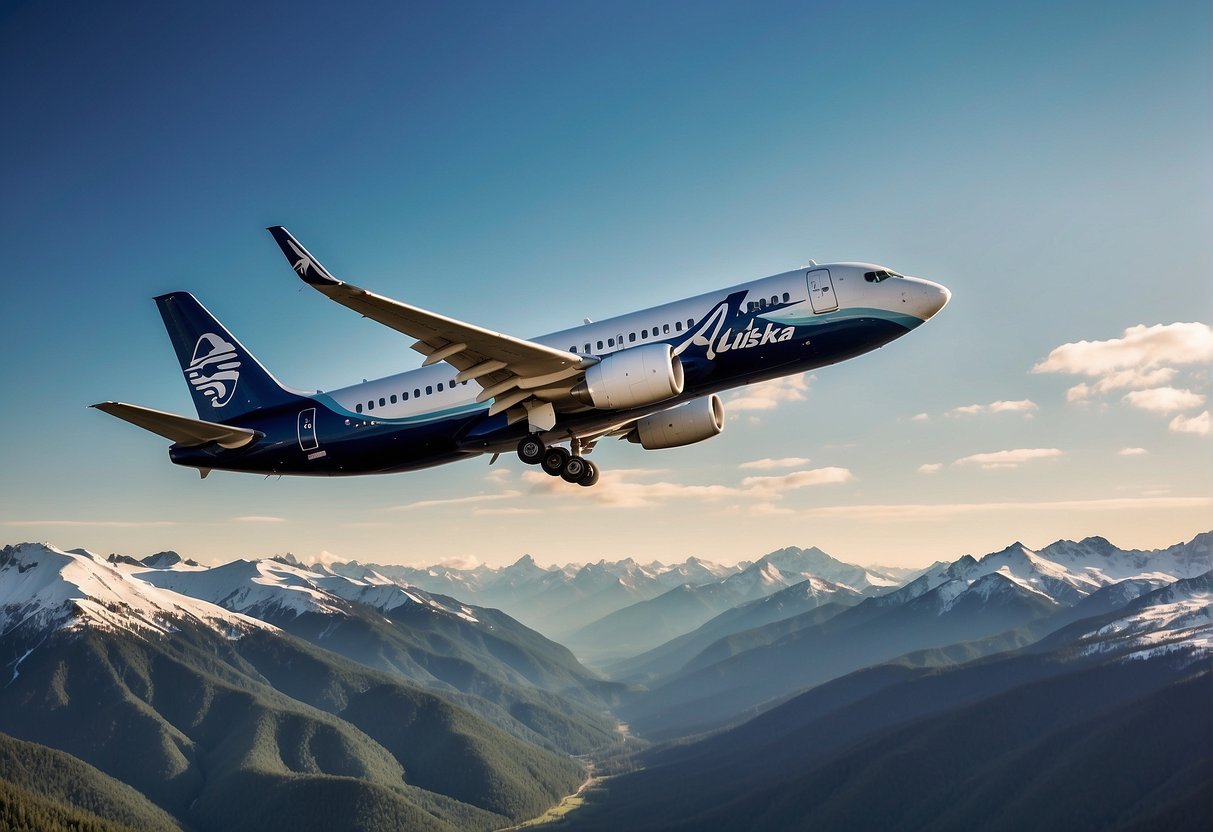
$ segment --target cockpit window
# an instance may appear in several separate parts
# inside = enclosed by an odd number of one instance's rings
[[[886,269],[882,270],[865,272],[865,281],[877,283],[889,278],[902,277],[900,274]]]

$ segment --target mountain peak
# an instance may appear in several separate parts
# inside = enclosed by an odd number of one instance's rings
[[[177,552],[169,550],[165,550],[146,557],[139,561],[142,565],[154,568],[167,568],[183,562],[182,558]]]

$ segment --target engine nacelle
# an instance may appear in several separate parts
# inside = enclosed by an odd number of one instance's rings
[[[586,371],[584,380],[572,389],[572,396],[582,403],[599,409],[616,410],[643,406],[666,400],[681,393],[684,385],[684,373],[682,365],[669,344],[659,343],[632,348],[607,356]]]
[[[723,403],[715,393],[706,397],[693,400],[685,404],[641,418],[627,437],[629,441],[638,443],[647,450],[652,450],[678,447],[695,443],[714,437],[722,432],[724,421]]]

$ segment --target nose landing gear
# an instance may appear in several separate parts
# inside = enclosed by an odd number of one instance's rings
[[[518,444],[517,453],[520,460],[529,465],[538,464],[544,472],[552,476],[558,476],[567,482],[586,487],[592,486],[599,481],[600,471],[595,464],[581,456],[581,441],[575,438],[572,440],[573,452],[558,446],[546,447],[538,436],[532,434],[522,439]]]

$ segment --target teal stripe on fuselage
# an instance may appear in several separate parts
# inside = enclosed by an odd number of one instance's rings
[[[381,424],[415,425],[444,420],[456,416],[470,415],[480,411],[487,411],[490,406],[488,402],[477,403],[473,401],[465,404],[406,416],[391,417],[379,415],[373,412],[358,413],[350,410],[339,403],[328,394],[318,393],[310,397],[336,414],[356,420]]]
[[[808,315],[782,315],[775,313],[759,313],[757,317],[776,323],[803,328],[809,328],[826,324],[850,320],[872,318],[898,324],[910,330],[925,322],[917,317],[884,309],[865,307],[851,307],[823,313],[815,313]]]

